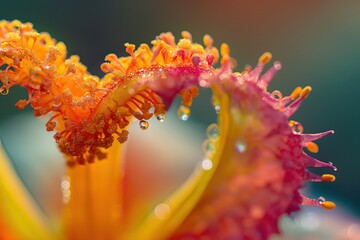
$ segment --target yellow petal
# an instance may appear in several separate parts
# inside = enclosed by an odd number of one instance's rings
[[[20,239],[32,239],[36,240],[57,239],[55,233],[46,222],[46,219],[36,205],[34,201],[20,181],[11,165],[9,164],[7,155],[0,144],[0,211],[3,215],[4,219],[6,219],[8,225]]]

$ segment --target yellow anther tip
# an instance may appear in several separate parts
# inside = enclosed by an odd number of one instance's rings
[[[319,150],[319,148],[317,144],[313,142],[309,142],[306,147],[309,151],[313,153],[317,153]]]
[[[225,56],[230,55],[230,49],[228,44],[224,43],[222,43],[220,48],[220,52],[222,56]]]
[[[213,40],[211,36],[207,34],[205,36],[204,34],[203,41],[205,45],[205,46],[210,47],[213,45]]]
[[[321,203],[321,204],[324,209],[331,210],[335,208],[336,206],[337,205],[333,202],[329,201],[325,201]]]
[[[331,182],[335,181],[336,177],[334,175],[330,174],[323,174],[322,177],[322,181],[327,182]]]
[[[293,91],[290,96],[291,96],[291,100],[292,98],[293,100],[297,98],[301,93],[303,89],[300,87],[296,87]]]
[[[186,31],[182,31],[181,34],[182,37],[186,39],[190,39],[188,40],[192,41],[192,36],[190,32]]]
[[[267,64],[272,58],[272,54],[270,52],[267,52],[263,53],[259,59],[258,63],[259,62],[260,63]]]
[[[300,96],[302,98],[306,98],[310,93],[312,89],[310,86],[307,86],[301,91]]]

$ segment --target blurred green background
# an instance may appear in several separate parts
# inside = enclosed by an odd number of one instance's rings
[[[360,213],[359,169],[360,163],[358,155],[360,130],[358,101],[360,84],[360,1],[316,0],[297,1],[277,0],[273,1],[199,0],[184,0],[166,1],[156,0],[142,1],[138,0],[118,1],[113,0],[91,1],[36,1],[20,0],[1,2],[0,18],[8,20],[18,19],[24,22],[32,22],[36,30],[49,32],[54,38],[67,44],[69,55],[77,54],[93,74],[101,75],[100,66],[106,54],[113,52],[121,55],[125,55],[123,45],[126,41],[138,45],[143,42],[149,43],[158,33],[171,30],[177,38],[183,29],[191,32],[195,41],[201,42],[204,34],[209,33],[215,40],[215,45],[219,47],[222,41],[230,45],[233,57],[237,59],[239,71],[245,64],[255,65],[258,58],[265,50],[273,53],[274,58],[282,62],[283,68],[276,77],[270,88],[279,90],[288,95],[295,86],[312,85],[313,92],[293,118],[301,122],[304,126],[306,132],[318,132],[334,129],[336,134],[318,141],[321,150],[315,156],[324,161],[331,161],[338,167],[337,182],[310,184],[317,193],[325,197],[339,201],[347,206],[354,212]],[[20,95],[24,96],[25,92],[20,89],[13,89],[8,96],[0,99],[0,116],[2,120],[11,115],[19,114],[14,105]],[[214,116],[209,114],[203,106],[208,105],[209,94],[197,100],[192,110],[195,120],[207,124],[214,121]]]

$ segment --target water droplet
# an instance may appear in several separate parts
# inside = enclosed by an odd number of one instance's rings
[[[148,129],[149,125],[149,123],[147,121],[143,120],[142,119],[139,123],[140,129],[144,130]]]
[[[247,147],[246,148],[246,143],[242,140],[238,140],[240,141],[237,141],[235,146],[237,151],[241,153],[244,153],[245,152]]]
[[[154,213],[157,218],[161,220],[165,220],[169,217],[171,212],[171,208],[169,207],[170,206],[164,203],[161,203],[157,205],[154,210]]]
[[[62,179],[61,184],[62,197],[63,203],[68,203],[70,199],[71,195],[71,194],[70,186],[71,188],[70,179],[68,176],[64,176]]]
[[[0,93],[2,95],[8,95],[9,91],[9,89],[7,88],[3,89],[0,89],[1,92]]]
[[[181,105],[178,110],[177,113],[180,120],[187,121],[189,119],[190,115],[191,112],[189,107],[184,105]]]
[[[218,98],[214,96],[212,98],[212,105],[213,105],[216,112],[218,114],[220,110],[220,102]]]
[[[214,142],[209,140],[210,139],[207,139],[203,142],[202,147],[203,151],[207,157],[211,158],[215,152],[215,144]]]
[[[219,129],[217,124],[213,123],[214,124],[210,124],[207,129],[207,134],[209,139],[213,141],[216,141],[219,137]]]
[[[156,116],[157,120],[161,122],[164,122],[166,118],[166,115],[164,114],[160,114]]]
[[[337,167],[336,168],[332,162],[328,162],[329,166],[330,164],[334,171],[337,171],[338,170]]]
[[[304,128],[303,128],[302,124],[301,124],[297,122],[295,122],[291,127],[291,128],[293,132],[294,133],[299,134],[303,133]]]
[[[209,159],[204,159],[201,163],[201,165],[203,169],[203,170],[207,171],[211,169],[212,169],[213,165],[212,161]]]
[[[323,197],[321,195],[317,200],[319,204],[321,204],[325,201],[327,200]]]
[[[283,98],[282,93],[280,91],[276,90],[271,93],[271,94],[274,98],[278,100]]]

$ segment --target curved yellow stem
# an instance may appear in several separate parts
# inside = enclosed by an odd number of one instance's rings
[[[153,212],[151,212],[141,225],[130,231],[124,238],[128,240],[135,239],[159,239],[157,240],[165,239],[171,235],[180,225],[192,210],[202,196],[218,165],[224,148],[225,141],[219,141],[219,145],[217,151],[212,159],[213,165],[211,169],[205,172],[201,167],[198,167],[187,181],[172,195],[168,199],[156,206]],[[228,115],[220,111],[219,122],[221,137],[225,139],[228,132]],[[230,98],[226,95],[220,96],[221,108],[228,109]],[[213,88],[214,94],[217,95],[218,91],[216,88]]]

